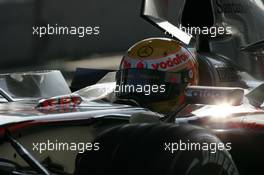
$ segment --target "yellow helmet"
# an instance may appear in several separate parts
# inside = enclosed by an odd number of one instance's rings
[[[197,85],[198,81],[198,64],[194,55],[194,54],[181,43],[173,39],[161,38],[150,38],[140,41],[131,47],[123,58],[121,62],[119,70],[117,73],[116,78],[117,86],[116,91],[119,98],[133,99],[140,103],[143,106],[150,108],[155,111],[166,113],[176,105],[182,104],[184,99],[184,91],[187,85]]]

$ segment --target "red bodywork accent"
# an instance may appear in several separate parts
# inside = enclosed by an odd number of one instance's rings
[[[75,106],[79,105],[82,101],[81,97],[80,96],[76,94],[76,95],[71,94],[71,95],[62,96],[54,97],[53,97],[49,99],[44,99],[40,100],[37,106],[37,108],[40,107],[44,108],[47,107],[56,107],[58,105],[66,106],[65,105],[71,106],[69,105]]]

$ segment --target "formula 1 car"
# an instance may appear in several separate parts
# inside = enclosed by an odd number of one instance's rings
[[[120,124],[134,113],[149,111],[143,108],[120,104],[111,104],[100,99],[108,94],[109,90],[113,87],[113,83],[100,83],[86,88],[75,93],[71,93],[69,87],[59,71],[41,71],[37,72],[16,73],[6,74],[1,74],[1,101],[0,138],[0,174],[14,174],[18,175],[33,174],[72,174],[75,166],[75,158],[77,154],[89,150],[98,149],[99,145],[92,145],[92,140],[97,134],[106,127]],[[104,118],[108,118],[105,120],[100,120]]]
[[[127,101],[111,103],[112,93],[115,87],[115,72],[110,72],[97,83],[72,93],[68,89],[59,71],[42,72],[16,73],[2,75],[2,87],[1,120],[0,133],[1,137],[0,152],[0,174],[7,174],[103,174],[130,174],[134,173],[143,174],[151,172],[153,174],[174,173],[205,174],[215,174],[220,172],[228,174],[247,174],[256,172],[260,169],[262,164],[260,160],[254,157],[262,153],[262,127],[262,118],[264,111],[261,106],[263,99],[260,95],[263,91],[263,84],[244,95],[244,89],[236,88],[188,87],[186,93],[187,103],[177,111],[165,116],[154,112]],[[191,145],[193,142],[203,144],[203,150],[178,151],[175,146],[178,141]],[[20,92],[16,93],[9,88],[10,82],[15,83],[17,88],[21,85],[25,85],[25,81],[30,85],[31,89],[20,87]],[[51,80],[62,86],[53,86],[52,94],[44,88]],[[217,148],[216,144],[230,147],[230,152]],[[202,95],[197,97],[197,93],[206,94],[206,98]],[[30,92],[37,92],[34,96],[29,96]],[[218,104],[225,103],[231,99],[232,104]]]
[[[248,64],[247,71],[260,75],[260,70],[255,67],[261,65],[260,59],[254,59],[250,52],[258,58],[262,58],[262,41],[254,41],[263,35],[262,31],[250,32],[249,37],[242,37],[244,43],[237,48],[237,39],[243,35],[235,33],[232,42],[238,51],[227,56],[233,48],[229,45],[226,50],[221,47],[231,41],[223,35],[209,43],[207,38],[201,39],[201,43],[192,41],[191,37],[183,33],[166,20],[165,12],[167,5],[161,0],[146,0],[143,7],[142,14],[147,20],[186,43],[195,43],[200,46],[214,48],[209,52],[199,52],[198,56],[201,69],[200,74],[202,87],[187,87],[186,92],[186,104],[167,115],[162,115],[138,106],[132,101],[112,101],[112,97],[115,86],[114,73],[108,74],[98,83],[72,93],[70,91],[59,72],[40,72],[18,73],[1,75],[1,80],[0,84],[2,97],[0,105],[1,118],[0,123],[0,174],[14,174],[18,175],[41,174],[101,174],[198,174],[217,174],[238,175],[258,174],[262,171],[263,121],[264,114],[263,103],[264,99],[262,82],[252,77],[244,71],[248,62],[257,60],[258,64]],[[262,1],[245,1],[235,2],[219,1],[212,1],[225,23],[230,25],[228,16],[234,11],[236,16],[231,21],[235,20],[242,12],[254,9],[257,14],[262,11]],[[184,1],[177,1],[178,12],[181,17]],[[243,55],[243,63],[237,67],[236,60],[238,55]],[[242,20],[249,31],[251,26]],[[213,52],[220,53],[222,52],[227,54],[220,55]],[[94,70],[89,72],[99,73]],[[242,27],[234,27],[238,30]],[[194,46],[189,48],[195,50]]]
[[[103,149],[99,152],[87,152],[78,158],[77,174],[183,174],[226,174],[230,175],[239,174],[261,174],[263,164],[261,158],[263,154],[262,148],[263,144],[263,104],[264,100],[263,95],[264,90],[262,82],[255,79],[245,72],[252,74],[255,78],[263,80],[263,19],[263,1],[235,0],[210,0],[206,1],[184,0],[167,1],[163,0],[144,0],[141,16],[155,26],[186,44],[199,60],[200,85],[212,87],[187,87],[186,92],[186,104],[182,107],[168,115],[160,118],[154,115],[142,114],[131,115],[130,122],[135,123],[153,123],[151,124],[136,124],[117,127],[102,134],[96,138],[94,142],[100,142]],[[225,151],[219,148],[217,153],[208,152],[207,145],[204,149],[199,146],[204,143],[211,145],[219,145],[219,138],[224,143]],[[195,38],[182,30],[189,31],[194,31]],[[237,88],[222,88],[225,87],[240,87],[244,90]]]
[[[251,90],[231,87],[188,86],[185,93],[186,104],[166,115],[160,115],[156,113],[143,112],[135,113],[126,119],[128,124],[112,128],[101,133],[94,139],[93,143],[100,143],[101,151],[87,151],[83,154],[79,154],[76,159],[76,169],[75,174],[81,175],[90,173],[91,174],[153,174],[157,175],[162,174],[226,174],[230,175],[243,174],[258,174],[261,170],[263,164],[261,160],[263,141],[261,138],[263,135],[263,124],[264,110],[263,106],[264,98],[263,93],[264,83]],[[249,85],[245,80],[245,84]]]

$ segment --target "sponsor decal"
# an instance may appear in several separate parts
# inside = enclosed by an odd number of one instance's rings
[[[221,97],[223,94],[222,95],[220,91],[206,90],[194,90],[192,91],[191,92],[191,96],[194,97]]]
[[[237,2],[229,1],[220,0],[216,0],[216,13],[221,14],[221,13],[234,14],[240,14],[249,12],[246,10],[248,9],[247,5],[242,3],[238,1]]]
[[[153,52],[153,48],[152,47],[147,45],[148,46],[144,46],[139,49],[137,54],[138,54],[139,57],[144,57],[142,58],[147,57],[151,56]]]
[[[203,160],[202,165],[204,165],[210,163],[214,163],[219,165],[223,167],[227,173],[229,175],[237,175],[239,174],[235,166],[233,165],[232,160],[229,159],[228,156],[223,155],[226,153],[220,151],[213,154],[207,151],[203,151]],[[231,143],[227,143],[226,146],[226,150],[231,150]]]
[[[189,56],[188,52],[178,52],[177,54],[173,54],[166,57],[165,57],[158,59],[147,60],[131,58],[130,57],[126,57],[123,59],[122,66],[123,69],[135,68],[139,69],[148,68],[154,70],[159,70],[164,71],[170,69],[176,68],[180,66],[181,65],[186,64],[190,59],[190,54]]]
[[[124,60],[123,64],[123,68],[126,69],[132,68],[131,67],[131,63],[130,63],[126,60]]]
[[[145,67],[143,63],[142,62],[141,60],[140,62],[138,62],[136,66],[138,70],[139,69],[143,69]]]
[[[188,60],[188,55],[185,53],[184,53],[180,55],[179,54],[175,54],[177,55],[173,58],[169,58],[166,60],[156,63],[152,63],[151,66],[152,69],[157,70],[162,69],[160,70],[165,70],[169,68],[177,67],[179,65],[183,63],[186,63]]]

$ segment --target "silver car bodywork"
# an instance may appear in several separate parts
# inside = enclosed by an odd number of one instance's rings
[[[218,36],[215,38],[208,38],[209,48],[210,46],[210,52],[225,56],[235,62],[240,68],[249,72],[257,78],[264,80],[264,70],[263,72],[264,60],[263,44],[264,36],[264,0],[211,0],[207,2],[211,5],[212,9],[202,9],[202,7],[197,7],[198,9],[205,10],[212,10],[214,24],[213,26],[231,27],[231,34],[224,36]],[[156,26],[166,31],[173,36],[185,43],[189,44],[190,39],[187,34],[180,30],[179,27],[181,25],[182,15],[187,1],[191,4],[195,0],[144,0],[142,16]],[[195,17],[195,14],[189,14],[194,17]],[[198,19],[202,22],[205,19]],[[160,25],[165,23],[170,25]],[[171,26],[173,22],[174,26]]]

